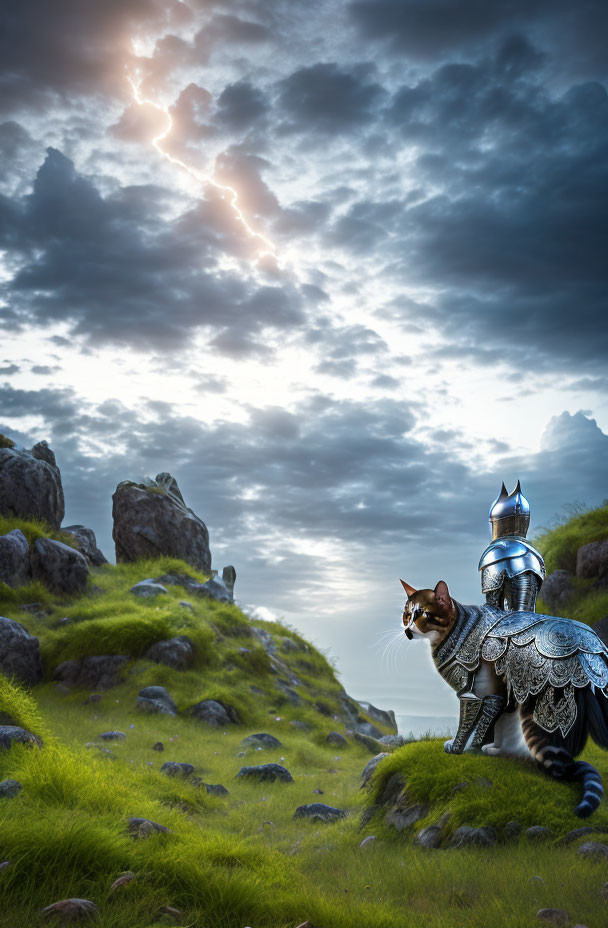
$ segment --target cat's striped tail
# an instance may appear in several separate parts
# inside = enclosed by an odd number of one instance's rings
[[[570,753],[563,747],[548,745],[536,752],[536,759],[541,765],[544,771],[554,778],[569,781],[580,780],[583,788],[583,797],[574,810],[576,815],[583,818],[590,816],[599,806],[604,792],[602,778],[598,770],[588,763],[583,761],[575,761]]]

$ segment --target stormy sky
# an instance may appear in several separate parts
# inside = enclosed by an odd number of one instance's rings
[[[118,482],[169,470],[209,529],[214,567],[235,564],[239,602],[285,619],[334,656],[348,692],[421,715],[451,713],[454,703],[418,645],[383,654],[382,634],[398,623],[403,600],[397,578],[425,587],[444,577],[460,601],[480,601],[477,561],[488,540],[487,511],[504,478],[510,490],[519,477],[533,508],[531,535],[577,505],[599,505],[608,495],[607,306],[608,97],[606,93],[608,6],[597,0],[308,0],[307,4],[278,0],[19,0],[0,11],[0,431],[27,447],[46,437],[61,466],[67,507],[65,522],[92,526],[105,553],[112,559],[111,495]]]

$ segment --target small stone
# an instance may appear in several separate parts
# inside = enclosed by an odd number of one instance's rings
[[[162,584],[158,583],[151,579],[146,579],[134,585],[130,590],[130,592],[137,596],[146,598],[168,593],[167,589]]]
[[[372,835],[368,836],[362,841],[360,845],[360,849],[364,848],[365,847],[369,847],[376,840],[376,836]]]
[[[202,783],[208,794],[220,796],[225,796],[229,795],[229,791],[223,785],[219,784],[212,784]]]
[[[45,918],[57,918],[63,922],[74,922],[89,919],[97,918],[98,914],[98,909],[96,904],[88,900],[77,898],[72,898],[56,902],[42,909],[40,914]]]
[[[552,908],[543,908],[538,911],[536,915],[537,920],[543,921],[559,928],[566,928],[569,922],[569,916],[566,911]]]
[[[348,747],[348,742],[346,738],[340,733],[336,731],[332,731],[326,736],[325,741],[328,745],[337,746],[341,748]]]
[[[593,833],[595,829],[591,826],[584,826],[573,830],[567,833],[563,838],[561,843],[565,844],[569,844],[577,840],[582,837],[586,836]]]
[[[0,862],[0,872],[7,869],[11,866],[11,862],[7,860]]]
[[[17,780],[11,779],[0,781],[0,799],[5,798],[14,798],[21,791],[23,787]]]
[[[102,697],[101,694],[96,693],[92,693],[86,698],[85,704],[97,703],[101,701]],[[63,684],[58,684],[59,687]]]
[[[402,831],[410,827],[428,815],[429,811],[429,807],[424,804],[414,804],[404,808],[396,807],[388,812],[385,817],[385,822],[398,831]]]
[[[171,777],[178,777],[184,779],[186,779],[194,773],[194,766],[189,763],[167,761],[161,767],[161,772],[162,772]]]
[[[157,742],[153,745],[152,750],[159,752],[163,752],[164,750],[164,743],[160,741],[158,742]]]
[[[504,830],[504,834],[505,838],[510,839],[517,839],[520,835],[522,826],[519,822],[515,821],[509,821],[505,826]]]
[[[172,698],[165,687],[153,685],[144,687],[140,690],[136,699],[136,707],[139,711],[149,714],[159,713],[174,716],[177,714],[177,708]]]
[[[0,749],[10,749],[13,744],[17,743],[22,744],[26,744],[30,747],[36,745],[42,748],[43,742],[39,737],[19,726],[0,724]]]
[[[313,803],[304,805],[297,807],[294,813],[294,818],[310,818],[314,821],[328,823],[347,816],[347,812],[321,803]]]
[[[318,788],[317,788],[313,790],[314,795],[315,794],[320,794],[320,795],[324,794],[324,791]]]
[[[191,603],[187,601],[181,601],[180,600],[179,605],[192,611],[193,611],[193,607]]]
[[[608,845],[597,842],[587,842],[578,847],[577,854],[583,857],[587,858],[604,859],[608,858]]]
[[[542,826],[532,826],[526,829],[525,834],[528,840],[535,842],[544,842],[550,840],[552,836],[552,831],[548,827]]]
[[[472,846],[480,846],[485,847],[495,845],[497,839],[496,832],[494,828],[488,826],[482,827],[472,827],[464,825],[456,829],[450,843],[451,847],[458,848]]]
[[[256,733],[245,737],[241,742],[242,745],[246,746],[254,746],[259,749],[274,749],[282,746],[282,743],[275,737],[267,733]]]
[[[112,884],[110,888],[110,893],[116,890],[124,887],[128,885],[136,879],[136,877],[134,873],[130,871],[127,871],[117,878]]]
[[[536,875],[529,877],[528,883],[544,883],[543,877]]]
[[[247,755],[247,751],[240,751],[237,753],[237,757],[243,757]]]
[[[105,741],[109,741],[114,740],[116,741],[121,740],[126,740],[126,733],[114,730],[112,730],[100,734],[99,738]]]
[[[128,821],[127,829],[130,835],[135,838],[146,838],[155,833],[169,833],[169,829],[165,826],[144,818],[131,817]]]
[[[431,825],[419,831],[416,835],[416,843],[420,846],[426,849],[438,849],[441,844],[441,828],[437,825]]]
[[[237,776],[260,781],[274,781],[293,782],[293,778],[290,772],[286,768],[279,764],[271,764],[273,763],[256,766],[242,767]]]

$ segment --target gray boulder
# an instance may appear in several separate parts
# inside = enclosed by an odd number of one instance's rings
[[[76,594],[84,592],[88,577],[88,567],[86,559],[82,553],[60,542],[47,538],[41,538],[34,542],[31,559],[33,577],[42,581],[51,591],[61,594]]]
[[[166,689],[161,686],[147,686],[140,690],[136,700],[136,708],[141,711],[147,714],[167,714],[173,716],[177,715],[177,709],[173,700]]]
[[[183,762],[176,762],[168,761],[163,764],[160,769],[164,773],[168,776],[186,779],[192,776],[195,768],[192,764]]]
[[[280,740],[268,733],[256,733],[246,737],[240,742],[244,746],[261,747],[265,749],[274,749],[282,746]]]
[[[154,597],[158,595],[167,594],[167,589],[153,579],[146,579],[139,582],[130,588],[130,592],[137,596],[144,598]]]
[[[333,732],[329,732],[325,739],[325,743],[332,746],[340,748],[347,748],[349,745],[349,743],[345,737],[340,733],[336,731],[331,731]]]
[[[163,833],[168,833],[169,829],[165,826],[145,818],[131,817],[128,820],[127,830],[130,835],[135,838],[149,838],[152,834]]]
[[[413,804],[405,807],[398,806],[392,809],[386,814],[385,819],[386,823],[400,832],[410,827],[428,815],[430,809],[424,804]]]
[[[437,825],[431,825],[417,832],[415,840],[418,845],[426,849],[438,849],[441,845],[441,827]]]
[[[18,528],[0,537],[0,581],[11,587],[16,587],[27,583],[31,576],[30,553],[29,544],[25,536]]]
[[[576,573],[576,577],[587,578],[597,578],[604,579],[608,577],[608,539],[600,541],[592,542],[582,546],[577,550]]]
[[[271,781],[293,782],[293,778],[290,772],[280,764],[272,763],[262,765],[242,767],[237,776],[262,782]]]
[[[93,530],[82,525],[77,524],[65,527],[62,527],[62,531],[71,533],[76,539],[80,547],[81,551],[92,566],[101,566],[108,562],[104,555],[97,546],[96,537]]]
[[[100,734],[99,738],[104,741],[122,741],[126,740],[126,733],[116,730],[110,730]]]
[[[368,762],[361,774],[362,782],[362,788],[367,785],[381,760],[391,755],[386,752],[384,753],[379,753]]]
[[[495,845],[497,841],[497,835],[495,829],[489,826],[481,827],[472,827],[464,825],[456,829],[450,843],[450,847],[459,848],[473,846],[485,847]]]
[[[115,542],[117,562],[131,562],[143,558],[154,558],[164,555],[180,558],[205,572],[210,570],[211,560],[208,531],[201,519],[185,505],[175,479],[167,474],[158,474],[155,482],[140,485],[127,480],[119,484],[113,496],[113,538]]]
[[[213,784],[201,783],[201,786],[205,788],[208,794],[213,795],[221,796],[225,796],[229,795],[229,791],[221,784]]]
[[[383,710],[376,707],[369,703],[359,703],[369,717],[374,721],[386,727],[393,728],[396,733],[397,731],[397,725],[394,710]]]
[[[0,750],[6,750],[11,748],[15,743],[41,747],[43,743],[39,737],[28,731],[18,726],[8,725],[0,725]]]
[[[0,782],[0,799],[5,798],[14,798],[23,789],[22,785],[19,781],[12,779],[7,779]]]
[[[0,515],[42,520],[58,530],[64,515],[65,507],[60,471],[55,462],[54,454],[45,442],[40,442],[28,451],[17,446],[9,447],[0,447]]]
[[[294,813],[294,818],[309,818],[316,822],[328,823],[347,817],[347,811],[339,809],[320,803],[312,803],[297,807]]]
[[[548,842],[552,837],[552,830],[545,826],[531,826],[526,829],[525,835],[528,840],[537,843]]]
[[[235,708],[217,700],[207,699],[193,705],[188,712],[196,719],[207,723],[215,727],[224,727],[230,724],[238,724],[238,718]]]
[[[194,661],[195,651],[192,641],[186,636],[177,636],[173,638],[157,642],[150,647],[144,656],[149,660],[165,665],[177,670],[185,670],[191,667]]]
[[[88,656],[77,660],[71,660],[62,662],[56,667],[53,678],[60,681],[69,686],[81,687],[91,690],[107,690],[119,684],[122,680],[121,670],[123,670],[128,662],[129,658],[123,655]]]
[[[9,618],[0,617],[0,671],[9,678],[14,677],[22,683],[31,686],[36,684],[42,680],[43,672],[38,638],[33,636],[18,622]]]
[[[556,570],[547,576],[542,585],[540,595],[549,608],[556,609],[568,599],[574,590],[570,575],[566,570]]]
[[[608,845],[598,842],[585,842],[577,849],[577,854],[583,857],[604,860],[608,859]]]
[[[388,735],[384,735],[379,739],[378,739],[381,743],[391,747],[391,748],[395,749],[411,742],[412,739],[407,739],[403,736],[398,734],[390,734]]]
[[[356,727],[356,731],[360,734],[377,739],[382,738],[382,733],[373,723],[364,721],[357,724]]]

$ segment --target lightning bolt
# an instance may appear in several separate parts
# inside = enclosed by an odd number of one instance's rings
[[[237,190],[232,186],[222,184],[215,180],[212,175],[205,175],[165,150],[161,144],[170,136],[173,129],[173,118],[167,106],[163,106],[157,102],[143,97],[141,91],[141,79],[136,79],[132,74],[127,74],[127,79],[131,88],[134,101],[139,106],[148,105],[165,116],[165,128],[152,139],[152,145],[162,158],[184,171],[201,186],[208,184],[212,186],[220,192],[250,237],[258,240],[265,248],[258,255],[258,259],[268,255],[277,258],[275,246],[267,237],[253,228],[248,221],[239,205]]]

